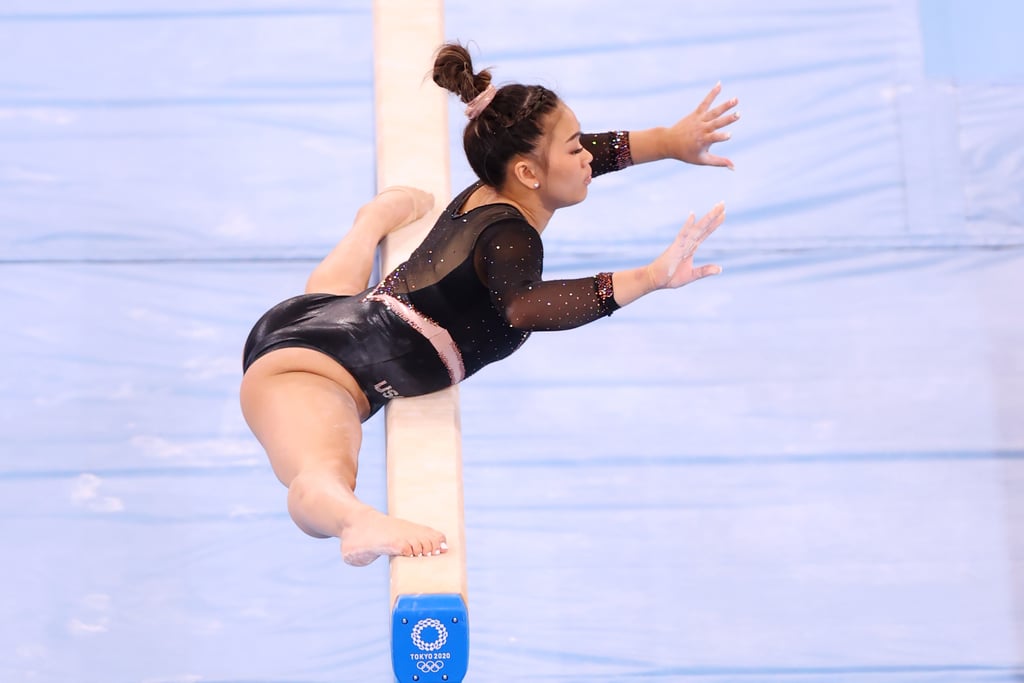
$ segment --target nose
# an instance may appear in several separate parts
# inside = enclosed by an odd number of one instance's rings
[[[584,148],[584,155],[583,153],[584,161],[584,165],[590,165],[590,164],[594,158],[592,153],[588,149]]]

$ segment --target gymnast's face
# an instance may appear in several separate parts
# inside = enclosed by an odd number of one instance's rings
[[[580,124],[571,109],[562,104],[550,114],[544,138],[541,142],[539,152],[546,155],[544,164],[538,171],[538,179],[541,185],[538,191],[542,193],[546,204],[554,208],[569,206],[580,202],[586,198],[591,176],[590,162],[593,158],[592,154],[581,145],[580,137],[581,133]]]

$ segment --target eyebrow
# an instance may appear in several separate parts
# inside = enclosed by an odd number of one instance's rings
[[[571,142],[575,139],[581,136],[581,131],[578,131],[575,133],[569,138],[564,142],[568,143]]]

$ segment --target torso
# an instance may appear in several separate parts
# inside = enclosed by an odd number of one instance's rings
[[[277,364],[300,366],[318,354],[315,372],[326,374],[333,363],[332,376],[343,386],[357,385],[371,415],[391,398],[429,393],[454,384],[492,362],[508,356],[522,345],[530,333],[513,328],[491,301],[491,294],[477,276],[473,255],[477,239],[484,230],[499,221],[526,221],[513,205],[487,203],[487,189],[478,183],[461,192],[449,205],[424,240],[404,263],[368,292],[349,297],[315,294],[294,297],[273,308],[258,322],[246,345],[244,368],[252,367],[272,351],[292,351]]]

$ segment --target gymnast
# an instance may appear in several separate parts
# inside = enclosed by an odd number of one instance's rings
[[[569,329],[597,320],[655,290],[677,288],[722,270],[716,265],[693,266],[693,252],[725,219],[723,203],[698,220],[691,214],[667,250],[642,267],[577,279],[543,280],[541,235],[556,210],[585,200],[592,177],[640,163],[664,159],[732,168],[731,160],[710,154],[710,146],[731,136],[721,129],[739,119],[734,99],[713,107],[722,86],[716,85],[694,111],[670,127],[584,135],[574,113],[554,92],[539,85],[508,84],[496,89],[487,70],[474,73],[469,51],[455,42],[437,51],[432,80],[467,103],[464,149],[478,180],[456,196],[412,255],[373,287],[369,284],[378,243],[392,231],[417,220],[433,207],[433,195],[411,187],[387,188],[359,209],[348,233],[310,275],[304,293],[274,306],[256,323],[245,344],[240,399],[245,420],[269,456],[274,473],[288,489],[287,508],[297,526],[312,537],[340,539],[343,561],[361,567],[381,556],[432,556],[448,550],[443,532],[379,512],[354,496],[363,423],[394,397],[424,395],[450,386],[520,348],[532,331]]]

